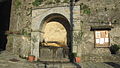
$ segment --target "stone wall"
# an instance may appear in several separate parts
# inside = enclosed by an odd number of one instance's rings
[[[84,59],[85,59],[84,56],[87,55],[95,55],[93,56],[97,55],[99,56],[98,58],[103,55],[109,56],[111,55],[109,49],[110,48],[95,48],[94,41],[94,31],[90,31],[91,27],[94,26],[104,26],[109,25],[107,26],[111,25],[113,27],[110,32],[110,45],[114,44],[120,44],[119,42],[120,42],[119,38],[120,40],[119,30],[120,24],[119,22],[120,18],[119,14],[120,14],[119,12],[120,8],[118,6],[120,6],[120,5],[118,5],[119,3],[119,1],[109,0],[110,1],[106,0],[99,0],[101,1],[93,0],[87,1],[83,0],[85,1],[80,1],[81,8],[80,13],[81,11],[80,16],[81,24],[83,34],[80,45],[78,45],[80,51],[83,51],[81,52]],[[87,9],[82,8],[82,6],[83,6],[85,5],[90,9],[85,8]],[[104,60],[105,62],[105,59],[101,59]],[[112,25],[110,24],[111,22],[112,24]],[[116,42],[115,40],[116,38]]]
[[[63,44],[66,45],[67,39],[67,35],[66,30],[64,26],[58,22],[53,22],[55,21],[52,22],[48,22],[45,27],[44,32],[44,33],[43,37],[45,41],[55,41]]]
[[[42,35],[41,29],[43,26],[44,22],[43,22],[46,17],[52,14],[56,13],[62,15],[67,19],[69,24],[71,28],[70,29],[72,33],[70,38],[71,40],[70,42],[72,46],[72,52],[78,53],[77,54],[77,56],[82,57],[85,59],[82,60],[89,60],[89,58],[87,59],[83,56],[91,55],[98,56],[98,60],[100,57],[100,55],[105,56],[109,56],[111,55],[109,49],[110,48],[95,48],[94,41],[94,31],[92,31],[90,30],[92,26],[107,26],[111,25],[113,27],[110,32],[110,44],[120,44],[120,25],[119,20],[120,22],[120,15],[119,17],[120,11],[120,4],[119,6],[120,1],[118,0],[81,0],[77,2],[74,2],[72,6],[70,6],[70,3],[60,4],[54,4],[43,6],[34,6],[31,4],[35,1],[30,0],[29,2],[27,1],[13,0],[12,7],[11,18],[10,29],[8,32],[8,37],[7,50],[10,51],[11,51],[16,54],[20,54],[20,55],[25,57],[31,54],[36,55],[34,56],[39,57],[39,42],[40,42],[42,38],[40,35],[41,33]]]
[[[82,28],[83,34],[83,38],[82,42],[83,41],[81,45],[80,46],[85,49],[81,51],[83,51],[82,54],[84,51],[84,54],[91,53],[95,54],[95,51],[96,52],[96,54],[100,54],[101,52],[101,54],[105,54],[106,51],[103,50],[107,50],[108,51],[107,49],[103,48],[94,48],[94,32],[92,31],[90,31],[91,26],[98,26],[103,25],[101,26],[109,25],[109,22],[111,22],[113,27],[115,28],[111,29],[110,34],[110,40],[111,38],[110,43],[112,44],[117,43],[115,44],[120,44],[118,43],[119,41],[118,39],[117,42],[113,41],[114,37],[117,36],[117,38],[120,38],[119,34],[118,36],[119,32],[119,28],[118,27],[120,26],[119,21],[120,16],[116,16],[119,14],[119,6],[118,8],[119,4],[118,6],[119,1],[117,2],[116,2],[113,0],[109,1],[105,1],[101,0],[100,1],[94,0],[94,2],[92,1],[86,2],[82,2],[82,0],[80,4],[83,3],[83,4],[88,6],[90,9],[90,13],[87,13],[87,15],[84,11],[83,13],[84,9],[82,10],[81,11],[81,21],[83,24]],[[97,53],[96,51],[98,51]]]
[[[23,56],[24,54],[24,58],[27,54],[28,56],[28,50],[29,50],[31,45],[29,44],[31,44],[30,41],[31,41],[30,38],[31,27],[31,23],[32,19],[31,21],[32,11],[32,0],[27,1],[25,0],[12,0],[12,4],[11,15],[10,24],[9,31],[6,32],[6,33],[8,36],[8,40],[6,50],[15,54],[21,55]]]

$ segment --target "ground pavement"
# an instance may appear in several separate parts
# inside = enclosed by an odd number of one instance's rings
[[[19,56],[12,54],[11,54],[7,52],[2,52],[0,55],[0,68],[120,68],[120,62],[89,62],[91,61],[87,62],[83,62],[78,64],[79,63],[50,63],[36,62],[29,62],[25,59],[23,59],[19,58]]]

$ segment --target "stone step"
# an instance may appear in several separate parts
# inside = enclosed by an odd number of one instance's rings
[[[81,68],[79,64],[72,63],[68,62],[64,63],[43,63],[39,62],[41,63],[36,63],[37,67],[38,68]]]
[[[38,61],[45,62],[70,62],[70,59],[63,58],[61,59],[55,58],[57,59],[41,59]]]

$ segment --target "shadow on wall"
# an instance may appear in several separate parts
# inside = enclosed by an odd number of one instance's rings
[[[11,0],[7,0],[3,1],[0,1],[0,51],[1,51],[5,50],[7,41],[7,36],[5,34],[5,30],[6,32],[9,28],[10,16],[11,2]]]
[[[70,50],[69,58],[71,62],[73,62],[72,51],[73,47],[72,49],[73,39],[73,26],[74,28],[73,21],[73,11],[74,5],[73,4],[73,0],[70,0],[70,8],[69,6],[70,14],[70,19],[71,29],[72,31],[70,35],[71,35],[71,38],[70,38],[72,42],[69,43],[71,43]]]
[[[76,65],[77,68],[82,68],[78,63],[74,63],[72,64]]]
[[[112,62],[103,62],[115,68],[120,68],[120,65],[116,63]]]

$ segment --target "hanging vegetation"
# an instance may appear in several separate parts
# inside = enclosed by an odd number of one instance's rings
[[[33,5],[34,6],[38,6],[44,1],[42,0],[36,0],[32,3]]]
[[[17,9],[21,4],[22,3],[18,0],[16,0],[14,3]]]
[[[82,10],[84,14],[89,14],[87,15],[91,14],[91,10],[90,10],[89,6],[82,3],[80,5],[80,10]]]

